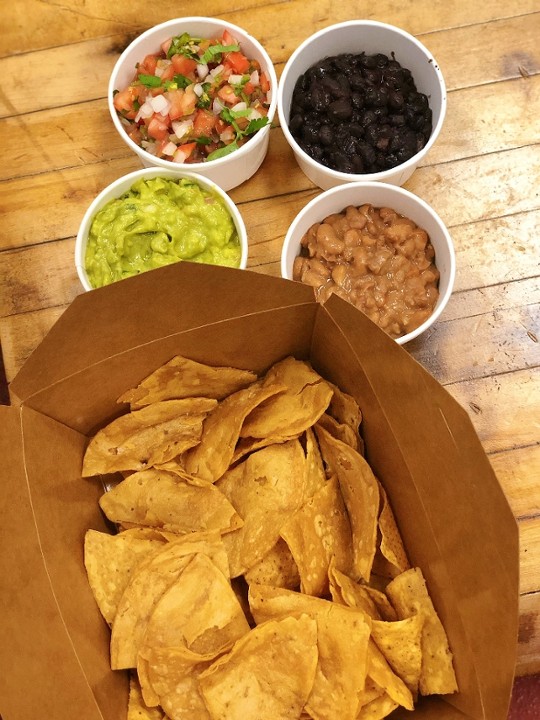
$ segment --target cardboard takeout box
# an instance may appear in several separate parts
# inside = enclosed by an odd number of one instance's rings
[[[81,461],[88,435],[122,411],[115,399],[177,353],[211,364],[230,365],[262,372],[272,363],[289,354],[309,360],[320,373],[357,398],[364,414],[363,430],[368,460],[389,494],[411,562],[421,567],[453,650],[460,693],[453,696],[422,699],[413,714],[414,718],[505,720],[514,672],[518,617],[518,536],[516,523],[465,411],[408,353],[351,306],[333,296],[324,307],[315,302],[311,287],[250,272],[181,263],[78,296],[23,367],[10,388],[21,406],[0,407],[2,482],[0,573],[2,608],[0,619],[0,710],[5,720],[45,717],[57,720],[125,720],[127,696],[127,675],[109,670],[109,631],[94,602],[83,564],[83,540],[86,529],[107,529],[97,503],[102,490],[95,481],[80,479]],[[411,718],[410,712],[396,711],[392,718]]]

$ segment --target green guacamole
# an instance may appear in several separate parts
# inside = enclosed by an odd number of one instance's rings
[[[90,283],[96,288],[130,276],[182,260],[235,267],[240,265],[241,251],[239,239],[232,217],[222,199],[189,179],[172,180],[158,177],[138,180],[127,193],[105,205],[96,215],[91,225],[86,252],[85,263]]]

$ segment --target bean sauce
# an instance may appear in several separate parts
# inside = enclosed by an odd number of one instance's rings
[[[420,326],[431,315],[438,298],[439,272],[436,267],[434,249],[427,233],[408,218],[389,208],[377,208],[369,204],[358,207],[349,206],[343,212],[330,215],[321,222],[311,226],[301,241],[301,254],[294,259],[293,278],[315,287],[317,301],[324,302],[334,293],[353,304],[393,338],[398,338]]]
[[[362,174],[388,170],[410,159],[425,146],[432,133],[432,113],[427,96],[418,91],[410,70],[401,66],[392,53],[390,57],[383,54],[348,54],[327,57],[315,64],[299,77],[293,91],[289,121],[289,130],[302,149],[313,159],[330,168],[345,173]]]

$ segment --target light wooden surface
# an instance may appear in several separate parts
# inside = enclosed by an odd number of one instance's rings
[[[432,204],[450,228],[457,252],[457,281],[451,302],[434,330],[406,347],[468,411],[519,522],[521,534],[521,622],[517,674],[540,671],[540,279],[540,0],[485,0],[481,3],[424,0],[363,2],[319,0],[244,0],[241,10],[230,10],[231,2],[213,0],[194,6],[169,0],[154,4],[123,0],[71,0],[59,3],[40,0],[14,0],[1,9],[0,32],[0,131],[2,154],[0,170],[0,340],[7,375],[10,380],[64,309],[82,290],[73,264],[74,237],[87,204],[110,181],[141,166],[112,128],[105,97],[109,74],[119,53],[135,35],[159,21],[195,13],[221,17],[246,28],[266,46],[279,74],[294,48],[311,33],[334,22],[359,17],[393,23],[415,35],[433,52],[447,80],[448,117],[438,142],[405,186]],[[294,215],[319,192],[298,169],[276,121],[271,133],[269,154],[258,174],[231,193],[246,220],[250,241],[249,270],[278,276],[281,242]]]

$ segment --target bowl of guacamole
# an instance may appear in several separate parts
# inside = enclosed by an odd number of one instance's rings
[[[194,173],[154,168],[145,168],[122,177],[103,190],[95,199],[86,212],[77,235],[75,252],[77,272],[84,288],[90,290],[157,268],[180,261],[197,262],[245,269],[247,262],[247,233],[240,213],[228,195],[215,183]]]

